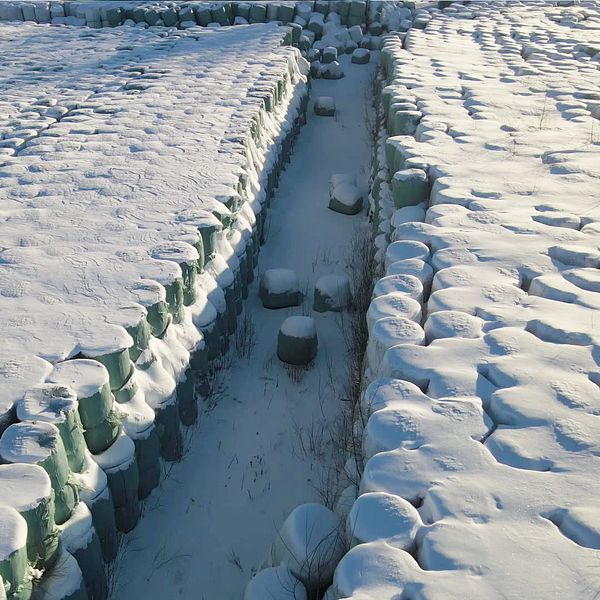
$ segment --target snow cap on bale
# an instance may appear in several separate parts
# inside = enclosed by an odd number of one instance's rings
[[[329,208],[333,211],[348,215],[354,215],[360,212],[363,202],[362,194],[357,186],[354,175],[350,174],[336,174],[331,177],[330,182],[330,195]]]

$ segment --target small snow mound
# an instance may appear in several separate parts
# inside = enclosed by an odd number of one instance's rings
[[[334,570],[344,553],[344,539],[342,523],[337,515],[322,505],[314,503],[306,503],[295,508],[283,524],[271,549],[271,564],[287,566],[295,576],[303,582],[309,591],[321,589],[332,581]]]
[[[244,594],[244,600],[263,600],[267,598],[273,600],[306,600],[307,596],[304,586],[293,574],[290,569],[284,566],[279,566],[262,570],[252,578],[246,587]]]
[[[356,48],[352,54],[352,63],[359,64],[367,64],[370,60],[370,50],[366,48]]]

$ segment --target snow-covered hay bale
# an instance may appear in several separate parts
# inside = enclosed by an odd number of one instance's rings
[[[336,105],[335,101],[333,97],[325,96],[320,96],[315,100],[314,107],[314,113],[319,116],[334,116],[336,111]]]
[[[270,269],[264,272],[261,278],[259,289],[259,293],[263,306],[270,309],[276,309],[300,305],[301,299],[301,294],[299,290],[299,280],[297,274],[291,269],[280,268],[278,269]]]
[[[22,399],[15,404],[17,418],[21,421],[39,421],[54,424],[58,429],[65,448],[69,465],[72,471],[79,471],[83,465],[86,446],[83,434],[83,429],[79,415],[77,397],[74,391],[67,386],[50,383],[44,383],[30,388]]]
[[[412,259],[419,259],[425,261],[429,259],[430,252],[428,247],[424,244],[422,242],[409,240],[402,240],[391,243],[386,250],[385,263],[386,271],[391,264],[401,260]]]
[[[110,562],[116,557],[118,546],[118,541],[115,517],[115,510],[110,489],[108,485],[108,479],[105,473],[92,458],[88,452],[82,472],[74,475],[80,489],[80,499],[87,505],[91,512],[94,526],[100,542],[103,557],[105,562]]]
[[[27,537],[27,525],[25,520],[14,508],[4,505],[0,505],[0,577],[10,598],[30,598],[31,580],[28,576]]]
[[[91,512],[84,502],[80,502],[74,509],[70,519],[59,527],[61,544],[76,560],[81,570],[89,599],[98,600],[107,599],[108,589],[100,542],[94,527]]]
[[[336,47],[328,46],[322,50],[321,57],[321,61],[325,64],[329,64],[337,60],[338,56],[338,52]]]
[[[283,323],[279,332],[277,346],[277,353],[280,360],[286,363],[300,366],[308,364],[316,357],[318,342],[315,322],[313,318],[304,316],[293,316],[287,318]]]
[[[409,502],[398,496],[382,492],[373,492],[361,495],[354,504],[347,520],[347,534],[353,545],[371,542],[383,539],[395,547],[403,550],[410,551],[414,548],[416,535],[422,524],[418,511]]]
[[[403,317],[419,323],[422,317],[422,309],[421,304],[409,296],[405,294],[397,292],[393,292],[376,297],[372,300],[367,311],[367,326],[370,333],[376,321],[382,318],[389,317]]]
[[[44,574],[40,581],[36,585],[36,593],[46,600],[88,600],[88,597],[85,584],[81,570],[75,558],[65,549],[61,549],[60,553],[54,568]]]
[[[374,287],[373,294],[373,298],[387,294],[396,292],[404,294],[414,299],[420,303],[423,301],[423,285],[417,277],[410,275],[398,274],[396,275],[388,275],[378,280]]]
[[[308,503],[299,506],[292,511],[283,524],[271,549],[271,563],[288,567],[294,575],[303,582],[310,594],[327,586],[332,581],[334,569],[344,553],[344,534],[342,522],[336,514],[322,505],[314,503]]]
[[[353,215],[357,214],[362,210],[363,200],[362,194],[357,185],[354,175],[350,174],[338,174],[331,176],[329,192],[330,196],[329,207],[333,211],[348,215]]]
[[[426,171],[419,169],[405,169],[395,173],[392,180],[392,187],[395,207],[399,208],[411,205],[416,205],[428,199],[429,193],[429,185]]]
[[[44,569],[51,567],[56,558],[58,549],[58,533],[56,529],[54,518],[54,500],[49,476],[43,468],[37,465],[17,464],[0,465],[0,505],[7,505],[17,510],[27,523],[27,550],[30,562],[36,568]]]
[[[318,312],[324,312],[331,311],[338,312],[342,311],[348,307],[351,301],[351,291],[350,280],[348,276],[344,274],[328,274],[319,278],[315,286],[313,309]]]
[[[370,59],[370,53],[369,49],[360,47],[353,51],[351,61],[356,64],[365,64],[369,63]]]
[[[7,428],[0,439],[0,457],[4,463],[17,463],[36,464],[40,466],[48,473],[55,496],[55,518],[57,525],[65,522],[69,517],[75,504],[78,500],[78,490],[69,482],[70,471],[64,446],[57,427],[49,423],[40,422],[36,423],[23,422],[14,424]]]
[[[376,370],[387,350],[392,347],[401,344],[423,345],[425,342],[425,334],[420,325],[409,319],[404,317],[384,317],[375,322],[372,328],[368,343],[367,350],[368,365],[372,370]]]
[[[127,532],[134,528],[139,518],[138,486],[139,482],[139,474],[136,459],[134,442],[122,432],[112,446],[102,453],[94,456],[94,460],[106,474],[111,492],[115,510],[115,520],[118,531]]]
[[[297,579],[288,567],[284,566],[277,566],[264,569],[254,576],[247,585],[244,594],[244,600],[263,600],[267,599],[276,600],[307,600],[306,590],[302,582]]]
[[[469,338],[476,338],[482,335],[482,327],[485,322],[480,318],[460,311],[448,310],[435,312],[430,315],[425,323],[424,328],[428,343],[436,339],[456,337]]]

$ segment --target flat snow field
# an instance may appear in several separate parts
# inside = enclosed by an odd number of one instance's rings
[[[313,286],[320,275],[347,272],[351,240],[365,225],[365,213],[353,217],[335,213],[327,208],[330,175],[337,173],[353,172],[366,187],[371,149],[364,113],[371,108],[370,90],[376,64],[352,65],[348,56],[342,58],[346,76],[338,81],[313,80],[311,98],[324,95],[335,97],[338,110],[336,118],[314,116],[310,103],[308,121],[299,135],[291,159],[272,202],[266,243],[261,250],[259,272],[272,268],[292,268],[298,274],[305,297],[302,307],[274,310],[264,309],[258,297],[258,281],[252,285],[244,313],[256,329],[256,343],[248,358],[240,358],[231,350],[231,367],[225,371],[222,390],[217,394],[215,406],[204,411],[186,456],[148,500],[143,519],[127,539],[126,551],[118,561],[113,598],[179,598],[236,600],[242,597],[247,580],[265,559],[278,528],[291,510],[304,501],[317,501],[331,461],[330,428],[342,409],[343,386],[347,376],[347,355],[339,317],[334,313],[312,312]],[[275,355],[277,331],[287,316],[307,313],[315,318],[320,347],[313,367],[296,383]]]
[[[372,412],[363,435],[365,463],[358,500],[347,526],[357,544],[337,566],[332,598],[378,599],[592,599],[600,596],[600,437],[599,321],[600,297],[600,56],[597,42],[600,31],[600,7],[596,1],[568,7],[541,2],[513,3],[487,2],[430,11],[426,29],[411,29],[404,43],[386,41],[381,61],[388,66],[387,106],[398,102],[398,119],[388,118],[388,180],[401,168],[427,173],[432,189],[422,196],[424,210],[403,207],[396,213],[390,196],[382,199],[382,214],[391,230],[386,274],[412,272],[415,262],[391,260],[419,241],[435,275],[426,280],[424,336],[419,341],[395,346],[388,327],[373,325],[370,347],[383,358],[369,365],[373,380],[362,402]],[[408,101],[420,112],[417,128],[407,132],[399,114]],[[398,328],[398,344],[408,328]]]

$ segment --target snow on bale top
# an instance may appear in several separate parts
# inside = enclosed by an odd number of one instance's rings
[[[16,407],[17,418],[22,421],[40,421],[52,423],[57,423],[64,422],[65,418],[65,414],[77,410],[77,396],[71,388],[63,385],[51,383],[44,383],[29,389],[26,393],[23,399],[17,402]]]
[[[27,525],[25,519],[12,507],[5,505],[0,505],[0,561],[6,560],[15,552],[25,547],[27,536]]]
[[[0,466],[0,504],[11,506],[21,513],[37,507],[41,501],[49,497],[51,492],[51,482],[49,476],[43,468],[37,465],[21,464],[6,464]]]
[[[57,442],[60,438],[58,429],[51,423],[32,423],[24,422],[15,424],[7,428],[0,439],[0,456],[5,462],[33,464],[38,464],[52,456]]]
[[[73,390],[77,398],[90,398],[95,394],[99,393],[102,388],[109,383],[109,375],[106,367],[97,361],[88,359],[77,359],[75,360],[65,361],[54,366],[54,368],[48,379],[51,383],[61,384]]]
[[[312,338],[316,336],[316,326],[313,318],[304,316],[293,316],[285,319],[280,330],[284,335],[294,338]]]

